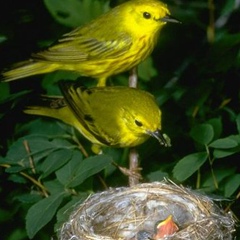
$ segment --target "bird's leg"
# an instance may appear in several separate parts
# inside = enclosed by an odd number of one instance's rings
[[[105,77],[104,77],[97,79],[98,83],[97,82],[97,87],[105,87],[106,85],[107,78]]]
[[[138,77],[137,74],[137,67],[135,67],[130,71],[129,80],[129,87],[137,88]]]

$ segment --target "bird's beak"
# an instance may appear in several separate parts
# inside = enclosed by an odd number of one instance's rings
[[[173,17],[169,15],[166,15],[166,16],[160,19],[159,20],[163,22],[169,22],[176,23],[180,23],[182,22]]]
[[[170,139],[166,134],[162,133],[162,131],[158,129],[159,130],[153,131],[155,132],[148,131],[148,134],[153,137],[157,139],[160,143],[162,145],[166,147],[170,147],[171,146]]]

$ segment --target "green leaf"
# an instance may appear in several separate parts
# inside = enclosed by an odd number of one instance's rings
[[[17,174],[10,174],[8,178],[8,180],[16,183],[25,184],[28,182],[26,178],[21,175]]]
[[[44,0],[44,2],[51,15],[55,18],[54,19],[60,23],[69,27],[76,27],[81,25],[89,21],[103,12],[103,5],[101,1],[91,0],[81,0],[83,1],[75,0],[67,0],[69,1],[61,0],[56,1],[54,0]]]
[[[223,126],[222,127],[222,122],[221,118],[214,118],[207,121],[207,123],[211,125],[212,125],[214,132],[214,139],[218,139],[221,135]]]
[[[213,154],[214,157],[217,158],[223,158],[234,154],[240,152],[240,148],[238,147],[239,148],[227,149],[214,149]]]
[[[61,70],[55,72],[49,73],[45,75],[44,76],[42,82],[42,86],[46,91],[48,95],[62,95],[57,83],[58,82],[63,79],[74,80],[78,80],[76,79],[80,77],[79,73],[75,72]]]
[[[215,184],[214,181],[216,180],[219,186],[221,182],[222,181],[227,177],[233,175],[236,170],[235,168],[226,168],[224,169],[214,169],[213,171],[215,179],[213,177],[212,173],[207,173],[203,183],[202,186],[203,187],[205,191],[211,192],[215,190],[216,190]]]
[[[157,171],[153,172],[151,172],[151,173],[147,175],[147,179],[151,182],[157,181],[161,181],[165,178],[168,178],[169,176],[167,172]]]
[[[27,151],[25,145],[24,147],[24,142],[28,144],[29,145],[30,155],[33,156],[35,162],[46,156],[52,151],[54,150],[55,146],[54,144],[53,144],[45,137],[36,136],[32,135],[28,135],[28,136],[21,138],[20,138],[12,145],[11,145],[6,157],[7,162],[11,164],[15,163],[25,167],[29,165],[29,154]]]
[[[43,198],[38,194],[40,193],[30,193],[32,194],[28,193],[24,194],[26,193],[19,195],[15,197],[14,196],[14,201],[15,199],[23,203],[30,203],[32,204],[37,202],[41,200]]]
[[[231,176],[228,179],[228,180],[224,186],[224,195],[227,197],[231,197],[238,188],[239,188],[240,184],[240,174],[235,174]]]
[[[11,219],[12,217],[12,215],[10,211],[8,210],[10,209],[6,209],[0,208],[0,219],[1,227],[3,223]]]
[[[193,127],[190,133],[191,137],[197,142],[203,145],[206,145],[210,143],[213,139],[214,135],[214,131],[212,125],[208,124],[200,124],[198,125]]]
[[[99,156],[90,157],[85,159],[81,162],[76,165],[76,159],[74,164],[73,165],[70,160],[69,166],[67,166],[68,164],[64,167],[57,171],[56,175],[60,182],[66,186],[67,187],[75,187],[83,182],[88,178],[93,175],[99,172],[109,165],[112,161],[111,157],[107,155],[97,155]],[[66,177],[66,171],[68,172]]]
[[[26,140],[27,140],[30,147],[30,152],[31,150],[32,155],[34,155],[40,152],[43,152],[50,149],[55,149],[59,147],[53,143],[55,142],[51,141],[49,141],[49,139],[45,137],[38,137],[34,136],[28,139],[27,137]]]
[[[17,240],[15,239],[20,240],[25,240],[27,239],[26,232],[24,229],[12,229],[12,230],[10,234],[7,239],[10,240]]]
[[[55,178],[54,180],[50,181],[43,182],[44,185],[50,194],[53,195],[61,193],[61,192],[65,191],[65,189],[63,185]],[[71,194],[67,192],[66,195]]]
[[[51,220],[55,214],[63,199],[64,194],[62,193],[60,194],[53,195],[47,198],[43,199],[32,206],[28,211],[26,218],[26,228],[29,238],[33,238],[37,232]]]
[[[108,155],[112,157],[113,160],[114,158],[115,163],[120,164],[122,164],[122,162],[120,162],[122,157],[123,152],[122,149],[118,148],[112,148],[108,147],[110,148],[103,148],[102,150],[104,155]],[[112,164],[108,165],[104,170],[104,176],[106,177],[112,175],[116,170],[116,166],[115,166]],[[124,154],[128,154],[129,150],[130,149],[125,149]]]
[[[10,91],[9,93],[9,83],[7,83],[1,82],[1,89],[0,104],[3,104],[8,102],[12,102],[16,101],[31,91],[27,90],[19,92],[12,94],[9,95]]]
[[[5,159],[5,163],[12,164],[18,164],[24,167],[28,167],[29,165],[29,155],[32,156],[33,160],[35,164],[40,160],[46,157],[50,157],[53,152],[62,148],[66,149],[66,147],[72,147],[72,144],[64,139],[58,138],[52,139],[54,140],[49,140],[49,138],[41,135],[36,135],[32,134],[34,135],[28,135],[24,137],[20,138],[10,146],[10,148]],[[29,150],[27,152],[26,146],[25,148],[24,141],[29,146]],[[64,153],[63,157],[66,157],[67,151],[69,150],[65,150],[65,155]],[[57,155],[60,157],[61,159],[61,155]]]
[[[227,0],[226,2],[225,0],[224,7],[222,9],[220,16],[222,16],[222,18],[226,18],[226,14],[227,15],[234,11],[236,7],[236,1],[234,0]]]
[[[31,154],[33,157],[35,162],[36,162],[48,156],[53,152],[60,149],[72,146],[69,142],[64,139],[56,138],[52,139],[54,140],[50,140],[47,138],[42,140],[36,139],[29,141],[30,151],[31,149]]]
[[[72,157],[68,163],[58,170],[56,172],[57,179],[65,186],[67,185],[70,180],[77,169],[78,169],[79,165],[82,161],[82,154],[77,150],[73,150]]]
[[[2,35],[0,35],[0,43],[1,43],[7,40],[7,37]]]
[[[213,142],[208,146],[214,148],[226,149],[233,148],[239,145],[238,144],[235,140],[234,140],[229,137],[225,137],[227,138],[218,139]]]
[[[1,89],[0,100],[0,104],[2,104],[9,98],[10,92],[10,87],[9,83],[2,83],[1,81],[0,85],[1,83]]]
[[[5,163],[12,164],[19,164],[23,166],[23,162],[28,158],[28,155],[25,148],[24,147],[23,143],[24,139],[22,138],[20,138],[11,145],[9,149],[5,158]]]
[[[240,114],[238,114],[236,120],[237,128],[239,135],[240,133]]]
[[[53,172],[58,169],[67,162],[68,162],[72,155],[72,151],[68,149],[60,149],[58,150],[53,152],[48,155],[42,164],[40,169],[43,173],[41,176],[41,178],[43,178],[49,175]]]
[[[21,202],[24,203],[32,203],[32,204],[37,202],[41,200],[42,198],[39,194],[35,194],[31,193],[32,194],[22,194],[15,197],[14,196],[14,200],[16,199]]]
[[[88,178],[93,175],[99,172],[111,164],[113,160],[112,159],[109,155],[97,155],[99,156],[90,157],[84,160],[79,166],[78,171],[76,171],[74,176],[72,176],[71,180],[68,184],[69,187],[75,187],[83,182]]]
[[[16,173],[20,172],[25,169],[27,168],[20,166],[11,166],[5,169],[7,170],[4,170],[8,173]]]
[[[200,153],[196,153],[188,155],[181,159],[175,166],[173,170],[173,175],[177,180],[182,181],[186,180],[189,177],[194,173],[204,164],[208,157],[208,156],[206,152],[198,152]]]
[[[37,118],[37,119],[27,123],[22,126],[19,130],[20,133],[30,132],[29,136],[31,136],[31,134],[37,136],[37,134],[47,137],[51,138],[58,136],[58,137],[62,136],[66,133],[68,129],[68,125],[65,124],[60,122],[61,121],[56,121],[51,119],[43,118]]]
[[[150,81],[152,77],[156,76],[157,75],[157,71],[153,66],[153,61],[151,57],[149,57],[141,63],[139,64],[138,69],[138,74],[141,79],[145,81]]]
[[[4,165],[5,164],[7,163],[6,159],[1,156],[0,157],[0,164]]]
[[[64,207],[60,208],[57,213],[57,222],[54,227],[55,231],[57,232],[62,226],[65,222],[69,220],[69,217],[76,208],[76,207],[80,206],[80,205],[89,195],[89,193],[79,193],[78,196],[73,196],[71,200],[66,204],[65,203]]]

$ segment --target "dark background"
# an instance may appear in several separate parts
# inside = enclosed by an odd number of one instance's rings
[[[138,148],[141,162],[143,181],[155,181],[167,177],[176,182],[193,188],[197,188],[218,199],[231,199],[222,203],[223,208],[230,207],[235,215],[239,215],[239,187],[240,183],[239,154],[240,147],[239,126],[240,53],[239,49],[240,43],[240,15],[239,6],[235,6],[233,1],[215,1],[214,10],[210,7],[211,0],[204,2],[199,0],[191,2],[187,1],[166,1],[173,16],[180,20],[182,24],[167,24],[162,31],[156,48],[149,60],[139,68],[139,87],[154,94],[163,112],[163,130],[171,137],[172,147],[168,149],[161,148],[156,141],[151,139]],[[0,142],[1,159],[0,186],[1,196],[0,221],[5,230],[1,231],[6,240],[21,239],[28,239],[25,228],[25,218],[29,208],[43,198],[39,190],[33,183],[22,176],[19,170],[6,171],[6,164],[16,167],[16,162],[12,163],[7,157],[8,153],[21,145],[19,140],[23,137],[28,138],[32,134],[48,133],[49,129],[57,130],[59,134],[72,133],[72,128],[53,120],[22,114],[22,109],[40,94],[60,94],[56,81],[74,77],[70,74],[62,73],[57,74],[52,73],[44,76],[36,76],[9,83],[0,83],[0,131],[1,135]],[[76,1],[81,4],[75,6],[73,1],[65,8],[59,8],[63,1],[56,1],[57,5],[48,5],[53,1],[27,0],[22,1],[12,0],[0,3],[0,69],[6,69],[16,62],[27,59],[32,53],[43,49],[53,43],[63,34],[97,16],[109,6],[108,1]],[[192,170],[192,174],[184,178],[179,177],[179,168],[175,168],[181,159],[195,153],[205,151],[209,149],[209,161],[205,161],[197,171]],[[108,187],[127,185],[127,178],[114,168],[99,172]],[[208,146],[215,140],[225,138],[229,139],[235,137],[238,146],[226,149],[216,157],[215,149]],[[75,189],[80,194],[104,189],[98,178],[90,175],[86,182]],[[47,239],[55,235],[54,224],[61,222],[55,215],[50,222],[37,233],[36,239]],[[126,150],[118,149],[106,149],[106,154],[113,157],[118,164],[127,166],[128,162]],[[205,146],[202,138],[206,139],[198,129],[212,123],[212,119],[218,120],[219,125],[214,127],[214,136]],[[35,179],[42,179],[43,183],[56,180],[55,171],[45,179],[41,177],[43,172],[41,165],[43,158],[36,167],[37,173],[32,175],[28,168],[23,170]],[[117,85],[127,85],[127,72],[110,79],[109,83]],[[70,194],[65,198],[58,210],[76,197]],[[90,86],[94,84],[94,80],[85,78],[78,78],[83,81],[83,85]],[[86,149],[90,151],[90,144],[74,132]],[[75,146],[76,142],[70,140],[70,146]],[[112,6],[116,5],[118,1],[111,1]],[[194,163],[188,167],[194,170]]]

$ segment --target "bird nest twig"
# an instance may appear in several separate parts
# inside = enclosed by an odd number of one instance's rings
[[[172,239],[176,240],[181,239],[213,240],[220,239],[233,239],[232,235],[234,231],[235,222],[231,213],[226,213],[214,203],[212,199],[195,191],[165,181],[163,182],[146,183],[137,185],[133,187],[124,187],[112,189],[99,193],[93,194],[83,203],[75,209],[70,218],[63,226],[59,235],[59,239],[64,240],[126,240],[134,239],[139,240],[138,234],[141,230],[148,232],[154,236],[154,227],[158,221],[162,221],[171,215],[174,222],[178,226],[178,230],[171,235],[159,239]],[[151,237],[145,239],[155,239]]]

